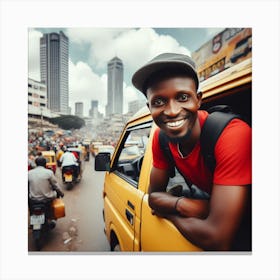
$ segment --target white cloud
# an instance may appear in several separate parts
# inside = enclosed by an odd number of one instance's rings
[[[173,37],[166,35],[160,35],[155,32],[154,29],[150,28],[130,29],[132,28],[123,29],[93,28],[95,29],[85,28],[76,28],[72,29],[68,29],[66,32],[70,40],[80,45],[83,44],[88,44],[90,47],[89,62],[95,69],[106,69],[107,62],[117,55],[123,62],[124,64],[125,71],[132,73],[144,63],[151,59],[155,56],[163,52],[178,52],[190,55],[190,51],[184,47],[180,46],[178,42]]]
[[[28,33],[29,36],[28,41],[28,68],[29,78],[31,78],[40,81],[40,37],[42,37],[42,33],[33,29],[30,29]]]
[[[69,82],[69,91],[70,105],[72,108],[72,112],[74,114],[75,102],[84,102],[84,116],[88,116],[88,112],[90,108],[91,100],[98,100],[99,107],[99,111],[104,114],[105,112],[105,107],[107,103],[107,73],[100,76],[94,72],[87,64],[83,62],[79,62],[76,64],[74,64],[70,61],[69,73],[71,78]],[[143,95],[135,90],[132,86],[128,86],[124,81],[123,85],[124,103],[124,113],[127,112],[129,102],[138,99],[144,99]]]
[[[72,108],[72,115],[74,112],[75,102],[84,102],[84,115],[88,117],[88,113],[90,106],[91,100],[98,100],[100,112],[104,113],[104,108],[107,102],[107,74],[100,76],[93,72],[89,65],[83,62],[79,62],[74,65],[70,59],[69,68],[69,96],[70,104],[69,104]]]
[[[207,35],[209,38],[213,37],[224,30],[226,28],[209,28],[205,29],[207,33]]]
[[[84,63],[78,59],[75,65],[71,57],[69,61],[69,105],[71,106],[73,115],[75,108],[75,102],[84,102],[84,115],[88,116],[91,100],[98,100],[100,112],[104,113],[107,100],[107,62],[117,55],[123,62],[125,75],[129,80],[124,82],[124,114],[127,110],[128,102],[136,99],[143,98],[143,95],[130,85],[130,80],[133,73],[142,65],[155,56],[163,52],[178,52],[190,55],[190,51],[184,47],[180,46],[178,42],[171,36],[157,34],[153,28],[142,28],[138,29],[124,28],[70,28],[65,31],[71,43],[77,44],[82,49],[88,49],[83,46],[88,46],[89,50],[88,59]],[[29,29],[29,77],[40,81],[39,46],[39,39],[43,34],[33,29]]]

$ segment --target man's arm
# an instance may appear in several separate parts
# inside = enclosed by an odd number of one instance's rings
[[[196,218],[187,218],[176,215],[166,215],[165,217],[171,221],[176,226],[183,236],[199,247],[205,250],[229,250],[236,232],[240,224],[250,192],[249,187],[245,186],[230,186],[214,185],[211,197],[208,217],[204,220]],[[180,208],[184,202],[179,200],[178,207]]]
[[[62,191],[56,178],[53,173],[52,175],[51,173],[51,176],[49,180],[50,184],[52,189],[56,191],[59,196],[62,196],[63,198],[64,194]]]
[[[202,200],[185,198],[181,198],[177,203],[178,197],[172,195],[166,192],[166,187],[168,183],[169,179],[169,175],[167,171],[153,167],[151,171],[150,179],[149,194],[149,206],[153,209],[152,213],[160,216],[164,216],[168,214],[177,214],[187,217],[194,217],[203,218],[207,217],[208,213],[208,209],[209,203],[207,200]]]
[[[59,160],[62,164],[64,157],[65,159],[64,154],[62,154],[59,159]]]

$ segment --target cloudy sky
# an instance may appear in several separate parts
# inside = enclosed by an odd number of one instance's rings
[[[144,98],[131,84],[131,76],[140,66],[161,52],[175,52],[184,53],[189,55],[216,34],[220,32],[224,28],[120,28],[29,28],[29,43],[28,47],[29,55],[29,61],[28,65],[29,77],[36,80],[40,80],[39,48],[40,48],[39,40],[43,33],[56,32],[62,31],[69,37],[69,104],[74,114],[74,106],[75,102],[84,102],[84,115],[88,117],[88,112],[91,100],[99,100],[99,111],[104,113],[107,102],[107,62],[115,56],[117,56],[123,61],[124,67],[124,114],[127,110],[127,105],[129,101]]]

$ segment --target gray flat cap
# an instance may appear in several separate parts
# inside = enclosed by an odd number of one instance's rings
[[[146,83],[148,79],[149,79],[151,75],[156,75],[156,73],[163,70],[174,69],[178,68],[187,73],[191,75],[194,79],[196,84],[196,88],[198,89],[199,82],[195,64],[191,57],[183,54],[169,53],[162,53],[154,58],[139,69],[135,72],[132,78],[132,84],[140,91],[146,95]]]

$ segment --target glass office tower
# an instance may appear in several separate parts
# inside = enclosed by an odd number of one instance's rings
[[[48,108],[53,111],[64,114],[68,114],[69,102],[69,81],[68,77],[69,71],[69,48],[68,37],[61,31],[58,33],[47,33],[43,35],[40,39],[40,60],[41,82],[45,83],[47,87]]]

